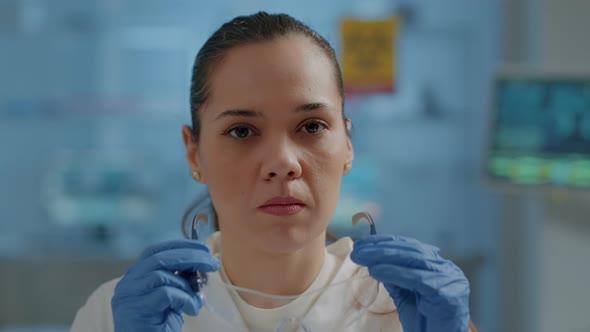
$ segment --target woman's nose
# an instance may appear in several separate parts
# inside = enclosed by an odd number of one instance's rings
[[[301,176],[302,170],[298,155],[298,149],[296,145],[291,142],[285,141],[277,141],[264,151],[264,159],[261,171],[262,179],[269,180],[290,180],[298,178]]]

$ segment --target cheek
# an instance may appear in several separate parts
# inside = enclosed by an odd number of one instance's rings
[[[237,162],[234,160],[218,160],[220,161],[210,164],[208,171],[209,179],[208,184],[211,189],[234,195],[245,194],[248,181],[252,176],[246,168],[247,164],[243,161]]]
[[[234,152],[225,151],[222,149],[214,148],[205,155],[204,173],[208,187],[212,197],[218,196],[217,202],[222,202],[227,201],[234,202],[240,198],[248,195],[248,190],[251,186],[252,172],[247,168],[250,164],[244,157]],[[213,151],[222,151],[216,153]]]
[[[317,200],[326,200],[337,201],[337,198],[343,174],[345,159],[344,149],[337,145],[329,143],[328,147],[311,151],[307,158],[309,160],[308,169],[310,185],[318,196]],[[329,192],[331,195],[324,195]],[[335,145],[339,148],[334,148]]]
[[[219,167],[212,169],[211,179],[208,183],[208,188],[211,199],[217,211],[217,216],[224,224],[231,223],[232,220],[240,220],[239,216],[242,216],[244,212],[250,209],[248,205],[251,201],[252,189],[253,185],[246,174],[242,170],[236,169],[235,162],[224,166],[220,165]]]
[[[346,158],[346,145],[339,140],[327,140],[322,142],[308,153],[308,158],[313,161],[312,166],[318,173],[322,173],[323,176],[331,178],[342,176],[342,170],[343,170]]]

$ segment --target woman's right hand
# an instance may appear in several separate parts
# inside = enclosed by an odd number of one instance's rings
[[[202,305],[200,298],[191,287],[188,281],[175,273],[176,271],[189,272],[212,272],[218,270],[221,262],[215,257],[211,255],[207,246],[200,242],[192,240],[177,240],[156,245],[146,249],[138,260],[127,272],[117,284],[111,303],[114,323],[114,331],[119,332],[180,332],[184,321],[181,314],[197,315]]]

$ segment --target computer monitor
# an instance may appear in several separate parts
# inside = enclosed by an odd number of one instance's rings
[[[484,164],[484,171],[488,179],[497,184],[517,185],[522,188],[527,186],[535,188],[540,186],[590,189],[590,75],[549,72],[537,72],[511,69],[502,71],[496,75],[493,83],[488,150]]]

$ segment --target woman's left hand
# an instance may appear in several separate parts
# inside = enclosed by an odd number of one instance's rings
[[[462,271],[452,262],[441,257],[438,248],[425,244],[413,239],[395,236],[379,235],[368,237],[355,242],[351,257],[354,262],[363,266],[367,266],[371,276],[382,283],[388,291],[397,308],[404,332],[465,332],[469,331],[470,316],[469,311],[469,283]]]

